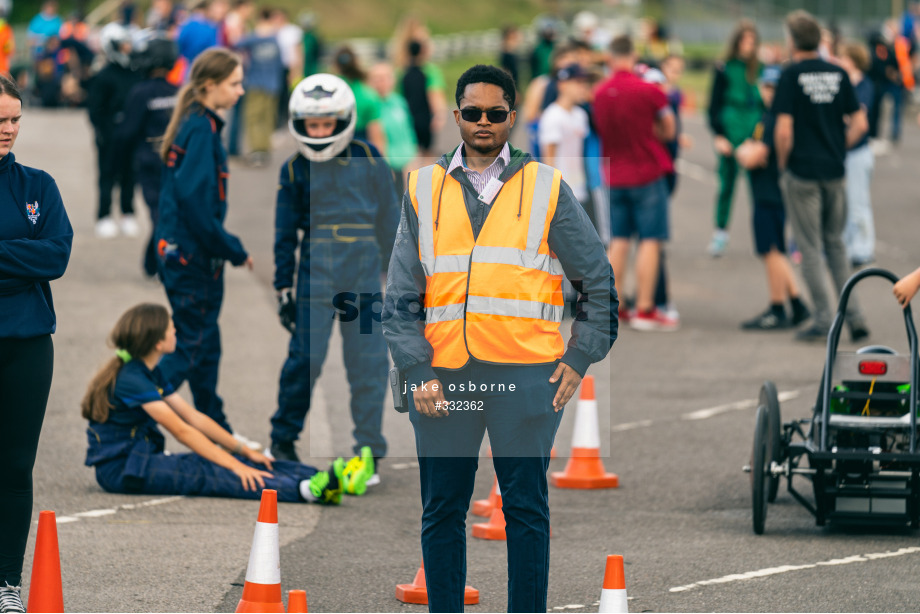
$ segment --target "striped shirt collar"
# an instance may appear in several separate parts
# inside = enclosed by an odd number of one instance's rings
[[[447,169],[447,174],[449,174],[455,169],[459,167],[463,169],[478,194],[481,194],[490,180],[498,178],[510,162],[510,148],[507,141],[494,161],[488,168],[481,172],[470,169],[464,164],[463,157],[465,145],[461,144],[456,150]]]

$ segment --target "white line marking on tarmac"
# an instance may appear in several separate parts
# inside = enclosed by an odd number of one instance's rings
[[[655,422],[652,420],[644,420],[640,421],[615,425],[611,427],[611,431],[616,432],[621,431],[625,431],[652,426]]]
[[[419,466],[418,462],[411,461],[413,462],[395,463],[389,466],[395,470],[402,470],[414,468],[420,467]]]
[[[163,498],[149,500],[134,504],[124,504],[114,508],[106,508],[75,513],[70,515],[56,517],[56,524],[63,524],[77,522],[84,518],[94,518],[111,515],[123,510],[128,510],[141,509],[147,507],[156,506],[174,502],[186,498],[183,496],[172,496]]]
[[[816,568],[822,566],[835,566],[866,562],[881,559],[920,553],[920,547],[908,547],[893,551],[857,555],[810,564],[798,565],[787,565],[736,574],[732,574],[718,578],[701,581],[687,585],[670,588],[670,592],[681,592],[708,585],[721,584],[770,576],[789,572]]]
[[[759,400],[755,399],[741,401],[717,406],[692,412],[681,416],[681,420],[698,420],[707,419],[717,415],[731,411],[748,409],[756,407]],[[791,400],[797,398],[801,392],[797,390],[785,391],[777,395],[780,402]]]
[[[691,421],[708,419],[718,415],[732,411],[750,409],[757,406],[758,399],[746,399],[748,400],[739,401],[694,411],[680,416],[680,420]],[[611,426],[611,432],[619,432],[632,430],[649,427],[655,424],[654,420],[647,419],[639,421],[620,424]],[[780,402],[788,401],[800,397],[801,391],[797,390],[791,390],[778,393],[778,398]]]
[[[714,176],[714,172],[702,166],[678,157],[676,164],[677,170],[680,174],[704,184],[713,186],[717,184]]]

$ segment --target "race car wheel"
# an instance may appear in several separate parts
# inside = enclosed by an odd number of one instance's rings
[[[775,384],[771,381],[766,381],[761,388],[759,400],[760,405],[766,407],[768,423],[769,444],[768,448],[770,452],[768,466],[770,462],[782,463],[785,458],[785,447],[781,435],[782,423],[778,395]],[[780,481],[780,477],[768,473],[767,479],[768,485],[767,501],[771,503],[775,502],[777,495]]]
[[[750,467],[753,517],[753,529],[757,535],[763,534],[766,519],[769,484],[769,471],[770,467],[769,452],[769,438],[768,409],[761,404],[756,411],[754,438]]]

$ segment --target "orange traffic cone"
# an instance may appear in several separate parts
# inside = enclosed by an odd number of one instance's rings
[[[600,449],[597,404],[594,393],[594,377],[589,375],[582,380],[580,397],[578,401],[572,443],[571,456],[563,472],[552,472],[551,477],[552,484],[559,488],[584,489],[617,488],[618,484],[618,475],[606,472],[600,457]]]
[[[472,526],[472,535],[477,538],[495,540],[506,540],[505,524],[506,525],[502,509],[501,492],[496,479],[494,490],[495,491],[494,504],[489,520],[485,523],[477,523]]]
[[[55,512],[46,510],[40,512],[33,561],[27,608],[27,612],[64,613],[61,570]]]
[[[259,513],[255,529],[242,597],[235,611],[239,613],[273,612],[280,613],[284,612],[280,579],[280,555],[277,510],[277,491],[270,489],[263,489]]]
[[[401,584],[396,586],[396,597],[400,602],[413,604],[428,605],[428,600],[427,589],[424,568],[424,560],[417,572],[412,584]],[[479,591],[471,586],[466,586],[464,593],[464,605],[474,605],[479,603]]]
[[[490,517],[497,503],[500,506],[500,497],[498,494],[498,488],[497,475],[496,477],[487,499],[475,500],[472,507],[472,513],[477,516],[486,517]]]
[[[599,608],[599,613],[608,613],[619,614],[628,612],[628,604],[625,580],[623,557],[619,555],[608,555]]]
[[[307,613],[308,611],[306,592],[303,590],[291,590],[288,594],[288,608],[287,610],[288,614],[299,613]]]

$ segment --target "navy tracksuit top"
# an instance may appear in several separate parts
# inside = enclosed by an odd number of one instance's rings
[[[55,181],[46,172],[16,163],[14,155],[10,153],[0,160],[0,338],[28,338],[53,333],[57,327],[49,282],[63,275],[70,257],[73,232]]]
[[[119,126],[117,138],[125,143],[125,151],[135,151],[135,167],[140,168],[152,168],[157,169],[163,164],[157,149],[159,141],[165,133],[176,103],[177,88],[163,78],[151,78],[137,84],[128,92],[123,120]]]
[[[197,103],[193,103],[179,130],[171,149],[164,173],[159,208],[158,238],[178,246],[181,256],[187,261],[218,259],[229,260],[235,267],[243,264],[248,256],[239,239],[225,230],[223,224],[227,214],[227,186],[229,175],[226,152],[221,142],[220,132],[224,122],[219,116]]]

